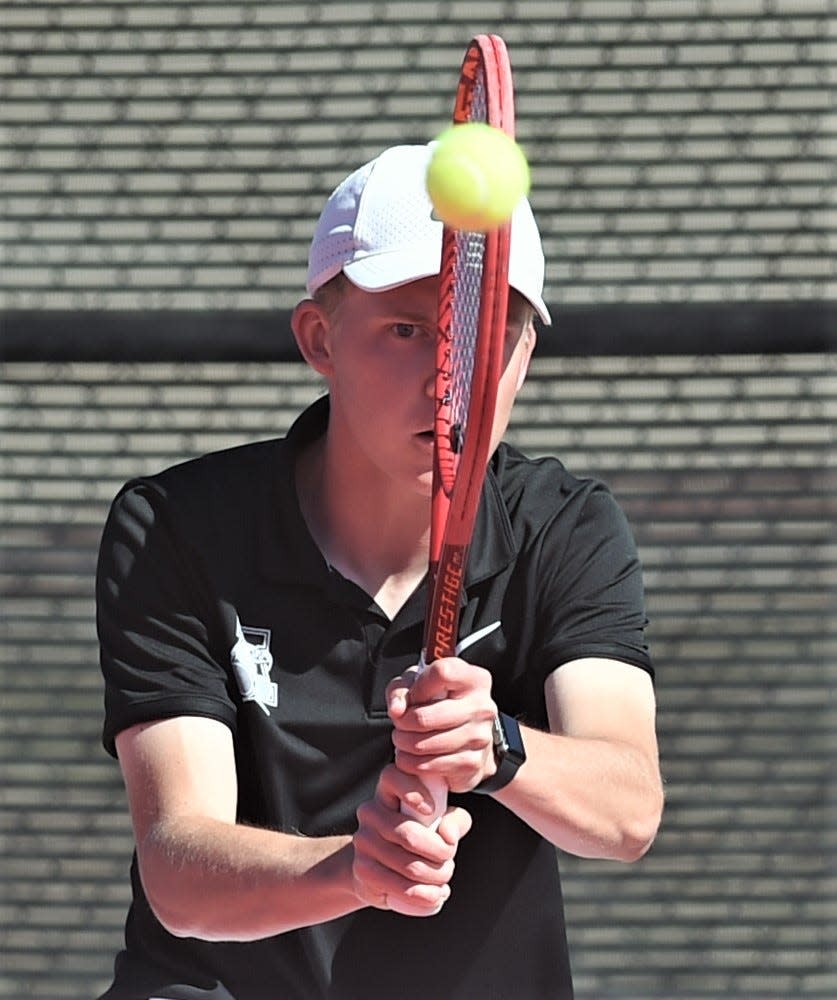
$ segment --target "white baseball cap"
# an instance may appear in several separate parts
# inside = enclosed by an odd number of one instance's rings
[[[342,271],[360,289],[372,292],[384,291],[440,272],[442,223],[433,217],[431,201],[426,191],[425,178],[433,144],[426,145],[403,145],[392,147],[348,176],[331,194],[319,218],[309,252],[307,290],[310,295]],[[542,297],[545,263],[539,232],[529,202],[523,197],[513,213],[508,283],[529,301],[545,325],[552,321]]]

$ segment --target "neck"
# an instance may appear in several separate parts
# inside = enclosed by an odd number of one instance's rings
[[[363,588],[390,617],[394,617],[426,573],[429,545],[430,501],[418,492],[405,492],[383,476],[371,474],[369,469],[341,459],[325,436],[307,449],[299,458],[296,473],[298,495],[303,515],[313,538],[329,564]]]

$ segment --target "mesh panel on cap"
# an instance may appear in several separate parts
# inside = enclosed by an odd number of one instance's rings
[[[355,242],[353,232],[359,198],[376,161],[371,161],[356,170],[335,188],[322,212],[317,224],[310,249],[307,286],[311,292],[339,273],[345,263],[353,258]]]
[[[425,190],[425,175],[429,152],[425,147],[394,147],[380,156],[370,176],[360,201],[355,236],[357,248],[367,252],[382,252],[432,238],[441,225],[432,218],[432,206]],[[420,150],[426,155],[416,156],[416,149]]]
[[[372,291],[379,291],[439,272],[442,224],[433,217],[432,207],[425,185],[426,170],[433,144],[391,147],[350,175],[334,192],[324,208],[316,229],[309,256],[308,288],[311,293],[343,269],[356,286]],[[542,299],[544,258],[537,227],[529,205],[524,199],[516,210],[512,233],[509,275],[510,284],[532,303],[542,320],[548,324],[551,320]]]

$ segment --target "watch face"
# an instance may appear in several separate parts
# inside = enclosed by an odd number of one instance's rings
[[[491,794],[504,788],[514,777],[520,765],[525,762],[526,756],[519,725],[515,719],[502,713],[495,718],[493,727],[494,749],[497,768],[496,773],[471,790],[478,794]]]
[[[502,732],[502,742],[500,746],[495,745],[498,754],[509,759],[518,765],[526,761],[526,755],[519,726],[515,719],[502,713],[498,716],[499,727]]]

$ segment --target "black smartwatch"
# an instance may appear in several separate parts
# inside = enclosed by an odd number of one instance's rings
[[[494,754],[497,767],[497,772],[480,783],[472,791],[479,794],[489,794],[501,789],[511,781],[518,769],[527,759],[518,722],[512,717],[500,712],[494,722]]]

